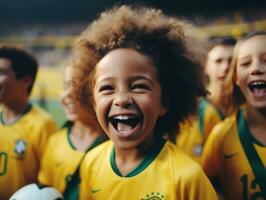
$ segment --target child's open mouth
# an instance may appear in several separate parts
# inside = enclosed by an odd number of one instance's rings
[[[116,130],[120,136],[128,136],[132,134],[137,126],[138,125],[142,122],[141,117],[138,115],[117,115],[109,118],[110,121],[112,125]]]
[[[259,97],[261,97],[265,95],[266,93],[266,81],[254,81],[250,83],[249,82],[248,86],[251,91],[254,95],[254,96]]]

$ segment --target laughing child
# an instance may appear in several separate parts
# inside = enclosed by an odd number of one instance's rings
[[[165,133],[176,134],[179,123],[197,109],[197,100],[204,92],[201,76],[202,72],[190,50],[188,39],[184,34],[185,24],[177,19],[165,15],[159,10],[151,9],[143,7],[135,8],[128,6],[122,6],[102,13],[99,19],[95,20],[81,35],[76,47],[73,80],[76,94],[79,98],[97,118],[102,128],[111,140],[97,147],[87,154],[81,167],[80,200],[95,199],[156,199],[203,200],[216,199],[216,194],[209,181],[198,164],[193,161],[185,155],[172,143],[163,139]]]
[[[241,107],[236,115],[230,117],[220,124],[215,127],[207,141],[203,152],[202,165],[206,173],[211,179],[219,181],[221,188],[222,195],[229,200],[242,199],[246,200],[253,199],[266,199],[266,173],[265,169],[266,163],[266,83],[266,32],[258,32],[246,36],[238,42],[234,51],[232,66],[233,71],[232,76],[235,82],[234,93],[235,100],[240,101],[241,97],[238,92],[244,97],[246,105]]]

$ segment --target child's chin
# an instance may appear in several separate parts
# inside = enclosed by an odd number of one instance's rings
[[[259,109],[266,110],[266,97],[265,97],[262,99],[253,98],[250,100],[248,100],[248,104],[249,104],[254,108]]]
[[[128,150],[136,148],[138,145],[137,141],[116,141],[114,142],[115,148],[117,148],[123,150]]]

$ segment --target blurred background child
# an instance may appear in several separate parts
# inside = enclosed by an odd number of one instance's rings
[[[234,99],[241,106],[242,94],[245,99],[245,106],[240,107],[238,113],[230,117],[220,124],[216,126],[207,141],[203,152],[202,165],[207,175],[213,180],[218,178],[221,188],[221,192],[227,200],[244,199],[266,199],[266,180],[265,176],[266,154],[266,88],[266,32],[258,32],[244,37],[238,42],[234,52],[232,67],[232,73],[235,82],[234,91]],[[236,93],[239,89],[242,93],[240,95]]]
[[[0,45],[0,101],[1,105],[0,122],[0,195],[1,199],[6,200],[17,190],[21,187],[30,183],[37,181],[37,174],[39,170],[41,158],[48,138],[56,129],[56,125],[51,116],[39,107],[33,105],[29,102],[29,98],[35,79],[38,69],[38,64],[34,57],[24,49],[8,45]]]
[[[181,124],[180,131],[177,135],[176,144],[186,153],[192,158],[197,161],[200,161],[204,144],[210,133],[212,129],[216,124],[220,122],[227,116],[233,113],[235,107],[233,102],[232,95],[232,90],[229,88],[227,88],[228,75],[232,58],[234,46],[237,40],[232,37],[219,37],[221,38],[209,39],[208,44],[208,52],[206,57],[205,70],[206,75],[208,80],[206,90],[209,92],[205,99],[201,98],[199,102],[198,112],[197,115],[191,116],[190,120],[185,122]]]
[[[83,161],[84,154],[107,139],[106,137],[102,132],[98,125],[88,112],[86,108],[82,107],[78,102],[74,101],[72,88],[70,81],[72,74],[72,69],[69,65],[65,70],[64,86],[64,90],[62,91],[61,100],[67,119],[68,120],[64,127],[59,130],[55,135],[51,137],[46,148],[42,161],[41,169],[39,175],[39,182],[42,184],[52,186],[59,190],[64,195],[64,199],[74,200],[78,199],[79,169],[80,163]]]

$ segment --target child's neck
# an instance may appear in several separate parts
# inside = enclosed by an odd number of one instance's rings
[[[255,138],[259,141],[265,146],[266,146],[266,110],[259,110],[247,105],[247,109],[246,107],[247,112],[245,117],[247,121],[249,129],[254,138]]]
[[[86,125],[79,121],[75,121],[71,129],[70,138],[72,143],[75,147],[78,150],[82,151],[86,151],[92,144],[98,136],[98,134],[96,130],[87,125]]]
[[[21,101],[20,103],[16,103],[7,105],[2,105],[1,108],[2,115],[2,119],[5,124],[11,124],[16,121],[16,120],[22,116],[26,109],[28,105],[28,101]]]
[[[233,111],[232,100],[231,96],[224,90],[220,89],[211,89],[210,87],[210,94],[208,96],[208,101],[220,112],[225,116],[226,116],[230,115]]]
[[[115,161],[117,166],[120,172],[123,176],[125,176],[135,169],[136,167],[140,165],[140,164],[145,158],[145,157],[153,146],[155,141],[153,140],[147,143],[143,144],[142,144],[137,147],[133,149],[115,149],[115,156],[116,154]]]

